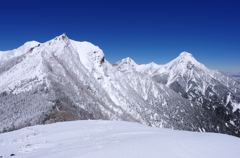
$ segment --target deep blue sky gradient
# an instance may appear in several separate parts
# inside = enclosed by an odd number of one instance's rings
[[[132,58],[138,64],[146,64],[152,62],[159,64],[164,64],[176,58],[183,50],[192,53],[197,60],[212,69],[216,69],[227,72],[240,72],[240,1],[236,0],[147,0],[64,0],[40,0],[36,1],[16,0],[6,0],[1,2],[0,9],[0,49],[1,51],[14,49],[22,45],[27,41],[35,40],[39,42],[45,42],[65,32],[69,38],[79,41],[88,41],[100,47],[105,54],[107,60],[113,64],[119,60],[128,57]]]

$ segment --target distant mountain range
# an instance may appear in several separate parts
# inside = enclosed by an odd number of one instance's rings
[[[107,61],[103,52],[100,48],[88,42],[78,42],[70,39],[64,34],[44,43],[39,43],[35,41],[25,43],[23,46],[13,50],[0,52],[0,132],[4,132],[13,130],[32,125],[74,120],[89,119],[122,120],[142,123],[150,126],[182,130],[223,133],[240,137],[240,78],[225,74],[218,71],[209,69],[195,59],[192,54],[185,52],[181,53],[176,59],[164,65],[158,65],[154,63],[143,65],[139,65],[129,58],[123,59],[113,65]]]
[[[225,72],[226,74],[231,75],[235,77],[240,77],[240,72],[236,73]]]

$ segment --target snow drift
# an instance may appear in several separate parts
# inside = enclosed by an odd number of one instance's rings
[[[85,120],[87,121],[75,121],[45,125],[40,125],[31,127],[27,127],[16,131],[0,134],[0,156],[9,157],[12,153],[15,157],[34,158],[57,158],[61,157],[82,158],[104,157],[105,158],[119,157],[130,158],[163,157],[186,158],[186,157],[193,158],[216,158],[239,157],[240,153],[239,147],[240,143],[239,138],[222,134],[189,132],[166,129],[154,128],[139,124],[119,121]]]

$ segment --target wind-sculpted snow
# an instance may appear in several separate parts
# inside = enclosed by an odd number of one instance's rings
[[[84,120],[76,121],[56,123],[47,125],[40,125],[31,127],[27,127],[16,131],[0,134],[0,155],[3,158],[12,156],[16,157],[29,158],[57,158],[64,157],[75,158],[79,157],[84,158],[111,158],[115,157],[124,158],[144,158],[148,157],[155,158],[159,157],[168,158],[210,158],[224,158],[228,157],[235,158],[239,157],[240,153],[239,147],[240,143],[239,138],[227,135],[212,133],[205,133],[181,131],[148,127],[140,124],[120,121]]]
[[[220,72],[211,70],[196,61],[191,54],[184,52],[175,60],[165,65],[158,65],[154,63],[143,65],[137,65],[132,59],[128,58],[124,59],[113,65],[108,62],[103,52],[99,47],[87,42],[80,42],[68,39],[69,38],[64,34],[44,43],[32,42],[28,42],[21,47],[12,51],[0,52],[0,93],[0,132],[5,132],[36,124],[43,124],[62,121],[66,121],[84,119],[94,119],[121,120],[137,122],[151,126],[183,130],[196,131],[217,132],[236,135],[235,131],[239,121],[239,83],[237,79],[225,76]],[[220,97],[223,97],[223,109],[229,109],[229,118],[223,113],[218,104]],[[215,102],[205,102],[206,99],[210,99]],[[215,110],[207,110],[212,107]],[[212,112],[217,112],[214,116]],[[211,88],[210,84],[215,86]]]

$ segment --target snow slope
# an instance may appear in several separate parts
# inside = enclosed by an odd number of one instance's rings
[[[75,158],[143,158],[149,157],[180,158],[223,158],[230,157],[234,158],[239,157],[240,153],[239,147],[240,143],[239,138],[222,134],[204,133],[180,131],[175,130],[163,129],[150,127],[136,123],[117,121],[85,120],[87,121],[77,121],[57,123],[46,125],[40,125],[31,127],[27,127],[16,131],[0,134],[0,155],[3,158],[11,157],[9,156],[14,153],[16,158],[64,158],[68,157]]]

